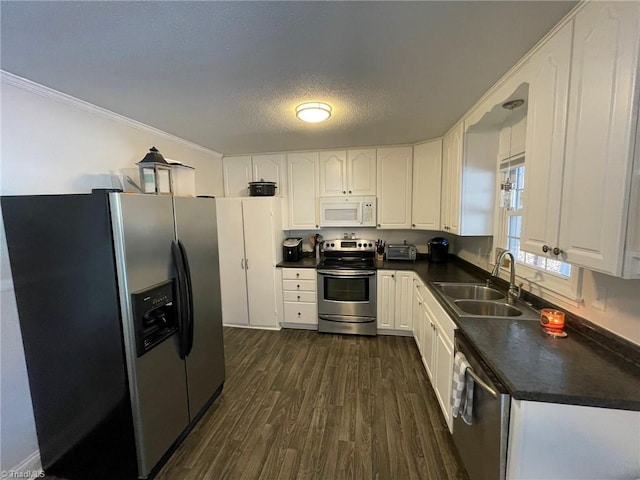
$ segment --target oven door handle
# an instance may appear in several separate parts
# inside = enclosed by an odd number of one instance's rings
[[[475,373],[471,367],[467,367],[466,373],[470,375],[475,382],[479,386],[488,393],[494,398],[497,399],[499,394],[486,383]]]
[[[354,277],[362,277],[375,276],[377,271],[363,270],[317,270],[318,274],[323,276],[335,278]]]

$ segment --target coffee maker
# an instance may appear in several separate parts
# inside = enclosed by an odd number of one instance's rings
[[[283,243],[283,261],[288,262],[296,262],[302,259],[302,238],[286,238]]]
[[[434,263],[445,262],[448,260],[448,256],[449,242],[446,238],[440,237],[434,237],[428,241],[428,247],[429,261]]]

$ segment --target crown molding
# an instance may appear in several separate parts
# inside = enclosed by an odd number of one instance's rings
[[[222,153],[213,150],[166,132],[121,115],[106,109],[69,95],[37,83],[4,70],[0,69],[0,80],[2,84],[6,84],[59,103],[64,104],[83,111],[115,122],[133,128],[167,139],[169,141],[180,143],[190,148],[204,153],[216,155],[222,158]]]

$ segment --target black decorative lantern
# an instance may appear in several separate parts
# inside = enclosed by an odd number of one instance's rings
[[[139,167],[142,186],[144,193],[172,195],[171,167],[168,163],[156,148],[152,147],[143,159],[137,163]]]

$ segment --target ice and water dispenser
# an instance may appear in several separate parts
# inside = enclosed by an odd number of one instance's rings
[[[174,301],[174,283],[172,280],[132,294],[132,307],[136,333],[137,353],[138,358],[174,334],[178,329],[178,319],[176,307]]]

